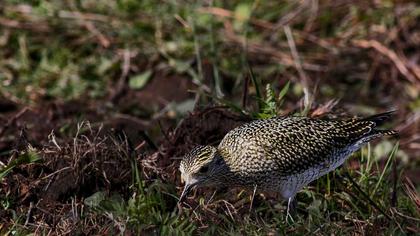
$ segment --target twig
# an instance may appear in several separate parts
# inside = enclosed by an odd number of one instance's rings
[[[185,29],[192,30],[191,27],[186,20],[182,18],[179,14],[175,14],[174,17]]]
[[[284,26],[284,31],[286,35],[290,50],[291,50],[292,56],[294,60],[295,66],[297,70],[302,81],[304,96],[304,105],[306,111],[310,106],[311,100],[311,95],[309,89],[308,78],[304,70],[303,70],[301,61],[297,51],[296,47],[290,27],[287,25],[288,26]]]
[[[130,51],[129,49],[124,49],[123,56],[123,62],[121,68],[122,72],[115,89],[111,97],[111,101],[114,103],[115,103],[120,99],[124,92],[126,88],[127,78],[129,71],[131,62]]]
[[[412,182],[408,177],[405,177],[405,179],[403,183],[404,189],[407,194],[412,201],[416,204],[417,210],[419,210],[420,212],[420,198],[413,183]]]
[[[26,107],[21,110],[8,121],[3,127],[0,131],[0,137],[2,137],[5,131],[18,119],[28,111],[29,109],[30,108]]]
[[[286,25],[287,25],[295,18],[305,10],[312,1],[313,0],[304,0],[302,1],[297,1],[297,5],[296,9],[291,11],[280,18],[277,22],[274,27],[274,30],[276,30],[280,29]]]
[[[108,48],[110,45],[111,44],[109,39],[97,29],[92,21],[89,21],[85,19],[86,15],[82,15],[82,13],[75,8],[77,8],[75,5],[71,4],[71,7],[76,9],[72,13],[75,17],[75,19],[97,38],[99,42],[99,44],[105,48]],[[98,15],[93,18],[99,19]]]
[[[327,114],[325,113],[330,113],[333,108],[338,104],[339,100],[337,99],[332,99],[330,100],[324,104],[317,108],[311,113],[311,117],[321,116]]]
[[[398,56],[397,53],[390,49],[385,46],[379,42],[375,40],[353,40],[352,42],[355,46],[363,48],[372,48],[374,49],[392,61],[401,74],[405,76],[409,81],[413,83],[417,83],[416,79],[420,81],[420,72],[418,75],[417,71],[420,71],[420,70],[417,66],[413,66],[413,71],[415,72],[411,73],[410,71],[407,67],[408,62],[403,58]]]
[[[235,221],[235,220],[231,211],[229,207],[229,204],[233,209],[233,211],[234,209],[236,214],[236,210],[235,208],[232,204],[227,201],[223,200],[223,202],[225,205],[228,211],[228,213],[232,220]]]
[[[408,129],[411,125],[416,124],[419,120],[420,122],[420,111],[418,111],[406,116],[404,120],[405,120],[404,123],[402,123],[396,127],[396,131],[397,130],[401,133],[403,130]]]
[[[47,179],[50,178],[50,177],[62,172],[68,169],[72,169],[72,168],[71,166],[67,166],[67,167],[62,168],[56,171],[41,178],[41,180]]]
[[[211,196],[207,202],[207,205],[212,201],[217,191],[217,189],[216,189]]]
[[[257,185],[255,185],[254,188],[251,200],[249,211],[251,212],[252,211],[253,203],[257,189]]]
[[[63,18],[72,19],[76,19],[86,21],[96,21],[104,23],[110,23],[108,22],[113,21],[116,20],[107,16],[94,13],[83,13],[78,11],[74,11],[60,10],[58,13],[58,17]]]
[[[391,208],[391,212],[392,212],[400,216],[409,220],[413,220],[414,221],[420,222],[420,219],[418,218],[413,217],[405,215],[399,212],[398,212],[396,208]]]
[[[49,133],[48,138],[59,150],[60,151],[62,150],[60,146],[58,144],[56,140],[55,133],[54,135],[54,130],[52,130],[50,134]]]
[[[49,26],[43,22],[30,23],[13,20],[2,17],[0,17],[0,25],[9,28],[13,28],[29,30],[33,31],[44,32],[48,32],[51,30]]]
[[[92,22],[84,22],[84,26],[94,35],[97,37],[100,43],[103,47],[108,48],[110,45],[111,44],[109,39],[96,28]]]
[[[245,111],[246,110],[248,94],[249,82],[249,76],[245,76],[244,81],[243,91],[242,98],[242,107]]]
[[[137,123],[135,124],[141,127],[141,128],[146,127],[148,127],[150,124],[150,122],[146,120],[143,120],[134,116],[133,116],[126,114],[118,113],[114,115],[114,119],[121,119],[126,120],[130,122]],[[106,124],[109,123],[113,123],[110,121],[108,121],[104,123]],[[111,120],[113,120],[112,118]]]
[[[28,211],[26,215],[26,219],[24,225],[25,226],[28,224],[32,214],[32,211],[34,207],[34,203],[32,202],[30,202],[30,205]]]
[[[135,147],[136,152],[137,151],[143,147],[146,143],[146,141],[144,141],[142,142]]]
[[[305,24],[304,29],[305,32],[309,32],[312,28],[312,27],[318,16],[319,4],[318,0],[314,0],[310,1],[310,14]]]

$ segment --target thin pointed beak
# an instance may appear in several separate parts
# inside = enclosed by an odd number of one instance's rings
[[[179,199],[178,204],[182,202],[187,195],[191,190],[194,185],[193,185],[186,183]]]
[[[197,179],[189,177],[185,178],[182,179],[185,180],[185,185],[180,197],[178,203],[182,202],[187,195],[199,182]]]

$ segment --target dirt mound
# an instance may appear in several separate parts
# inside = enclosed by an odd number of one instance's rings
[[[26,149],[15,153],[12,157],[18,160],[27,155],[36,156],[39,161],[16,166],[2,181],[1,191],[14,198],[13,200],[23,212],[33,207],[32,213],[33,219],[39,218],[46,219],[45,224],[54,224],[54,219],[58,217],[54,211],[71,202],[73,198],[78,199],[83,199],[98,191],[116,192],[127,196],[131,180],[131,166],[130,162],[135,161],[136,156],[132,155],[127,142],[112,136],[99,136],[101,129],[93,130],[88,123],[79,126],[79,131],[72,141],[57,139],[54,135],[50,135],[49,143],[39,149],[32,148],[28,143]],[[4,215],[0,218],[5,219],[12,216]]]

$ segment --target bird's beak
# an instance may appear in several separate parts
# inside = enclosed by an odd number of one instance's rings
[[[192,185],[186,184],[185,184],[184,188],[180,197],[178,203],[182,202],[186,196],[191,190],[192,189]]]
[[[191,190],[198,182],[197,180],[193,179],[183,179],[187,181],[185,181],[185,185],[180,197],[178,203],[182,202],[187,195]]]

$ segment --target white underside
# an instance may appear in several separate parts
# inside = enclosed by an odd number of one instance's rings
[[[346,158],[342,158],[341,160],[335,163],[328,168],[323,166],[313,167],[308,169],[302,173],[297,174],[289,176],[285,180],[281,181],[282,185],[278,186],[278,190],[283,198],[287,199],[292,197],[305,186],[313,181],[334,170],[343,164]]]
[[[350,154],[355,151],[359,149],[364,142],[364,140],[361,140],[344,152],[338,154],[339,157],[334,158],[333,157],[334,161],[328,161],[324,164],[319,165],[308,169],[301,173],[292,175],[286,178],[279,181],[281,184],[277,188],[283,198],[286,199],[294,197],[294,195],[304,187],[313,181],[334,170],[343,164]]]

